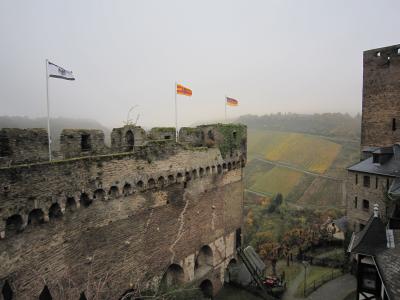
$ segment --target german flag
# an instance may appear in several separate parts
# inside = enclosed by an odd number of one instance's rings
[[[238,100],[232,98],[226,97],[226,104],[229,106],[238,106]]]
[[[183,86],[184,85],[177,84],[176,87],[177,88],[176,93],[180,95],[191,96],[192,96],[192,90]]]

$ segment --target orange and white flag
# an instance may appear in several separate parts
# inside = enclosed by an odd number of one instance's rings
[[[228,97],[226,97],[226,104],[229,106],[238,106],[239,101],[235,99]]]
[[[178,84],[176,86],[176,93],[180,95],[191,96],[192,96],[192,90],[183,86],[184,85]]]

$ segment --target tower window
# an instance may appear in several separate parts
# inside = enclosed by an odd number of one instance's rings
[[[394,117],[392,120],[392,131],[395,131],[396,129],[396,120]]]
[[[358,174],[355,174],[355,183],[357,186],[358,182]]]
[[[377,175],[376,177],[375,186],[376,190],[378,187],[378,182],[379,180]]]
[[[358,204],[358,199],[356,196],[354,199],[354,208],[357,208]]]

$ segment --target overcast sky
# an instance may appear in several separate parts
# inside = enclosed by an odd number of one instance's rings
[[[228,117],[235,117],[246,113],[259,114],[282,112],[312,113],[317,112],[348,112],[353,114],[361,111],[362,65],[362,50],[400,43],[400,1],[356,0],[309,1],[297,0],[287,1],[181,0],[104,1],[72,0],[58,1],[0,0],[0,115],[23,115],[35,117],[46,115],[45,58],[73,71],[76,77],[75,82],[50,78],[51,116],[92,118],[110,127],[122,125],[130,106],[139,105],[135,112],[140,112],[140,124],[145,126],[174,125],[174,81],[184,84],[193,90],[193,97],[178,97],[179,126],[201,121],[222,119],[224,115],[224,96],[228,95],[240,101],[240,106],[228,109]]]

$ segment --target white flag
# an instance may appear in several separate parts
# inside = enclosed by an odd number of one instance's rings
[[[48,61],[47,67],[48,71],[48,76],[50,77],[63,79],[70,80],[75,80],[72,71],[65,70],[65,69],[52,63]]]

